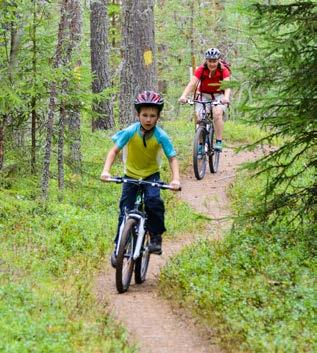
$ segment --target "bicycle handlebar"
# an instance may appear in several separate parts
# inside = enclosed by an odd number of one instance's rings
[[[222,103],[216,100],[208,100],[204,101],[193,99],[195,100],[189,99],[187,101],[188,104],[193,105],[195,103],[205,104],[209,104],[213,106],[221,105]]]
[[[140,185],[150,185],[154,187],[157,187],[161,189],[168,189],[176,191],[181,191],[181,187],[180,187],[177,189],[174,188],[168,184],[167,184],[162,181],[148,181],[140,179],[132,179],[121,177],[112,177],[108,179],[107,178],[106,182],[114,182],[119,184],[120,183],[130,183]]]

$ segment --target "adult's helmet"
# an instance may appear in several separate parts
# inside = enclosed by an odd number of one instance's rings
[[[222,53],[218,50],[220,49],[215,48],[210,48],[206,50],[205,55],[205,59],[212,59],[217,60],[220,58],[221,54]]]
[[[158,109],[160,113],[163,108],[164,105],[164,101],[162,97],[157,93],[153,91],[144,91],[140,93],[139,93],[134,101],[134,105],[136,110],[140,112],[142,106],[154,106],[158,108]]]

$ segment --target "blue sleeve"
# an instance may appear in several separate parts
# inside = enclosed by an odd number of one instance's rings
[[[157,138],[162,147],[165,154],[168,159],[173,157],[176,156],[176,152],[172,143],[169,137],[166,133],[165,131],[158,127],[157,128],[155,132],[157,134]]]
[[[139,123],[136,123],[124,129],[119,131],[114,135],[112,137],[113,142],[121,149],[125,146],[137,130],[139,126]]]

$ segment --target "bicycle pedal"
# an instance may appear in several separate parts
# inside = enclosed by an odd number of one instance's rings
[[[162,250],[158,251],[155,251],[151,252],[151,254],[156,255],[162,255]]]

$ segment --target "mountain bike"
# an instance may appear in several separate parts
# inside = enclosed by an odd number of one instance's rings
[[[149,181],[132,179],[120,177],[114,177],[107,180],[116,183],[131,183],[139,186],[133,210],[125,210],[125,215],[120,227],[116,251],[116,276],[115,274],[117,292],[122,293],[126,292],[129,288],[133,272],[134,270],[134,275],[135,283],[140,284],[145,281],[150,258],[150,253],[148,247],[150,240],[150,236],[147,227],[147,217],[144,205],[144,187],[142,186],[149,185],[162,189],[176,190],[169,185],[161,181]],[[182,190],[180,187],[178,191]]]
[[[199,119],[198,126],[196,130],[193,145],[193,166],[195,177],[199,180],[203,179],[206,173],[207,158],[208,159],[209,167],[211,173],[217,173],[218,169],[219,169],[220,151],[214,149],[215,137],[215,132],[213,118],[213,107],[222,104],[215,100],[209,100],[205,101],[197,100],[188,100],[188,103],[192,105],[196,103],[202,104],[202,108],[199,114]],[[206,108],[209,104],[209,109]]]

